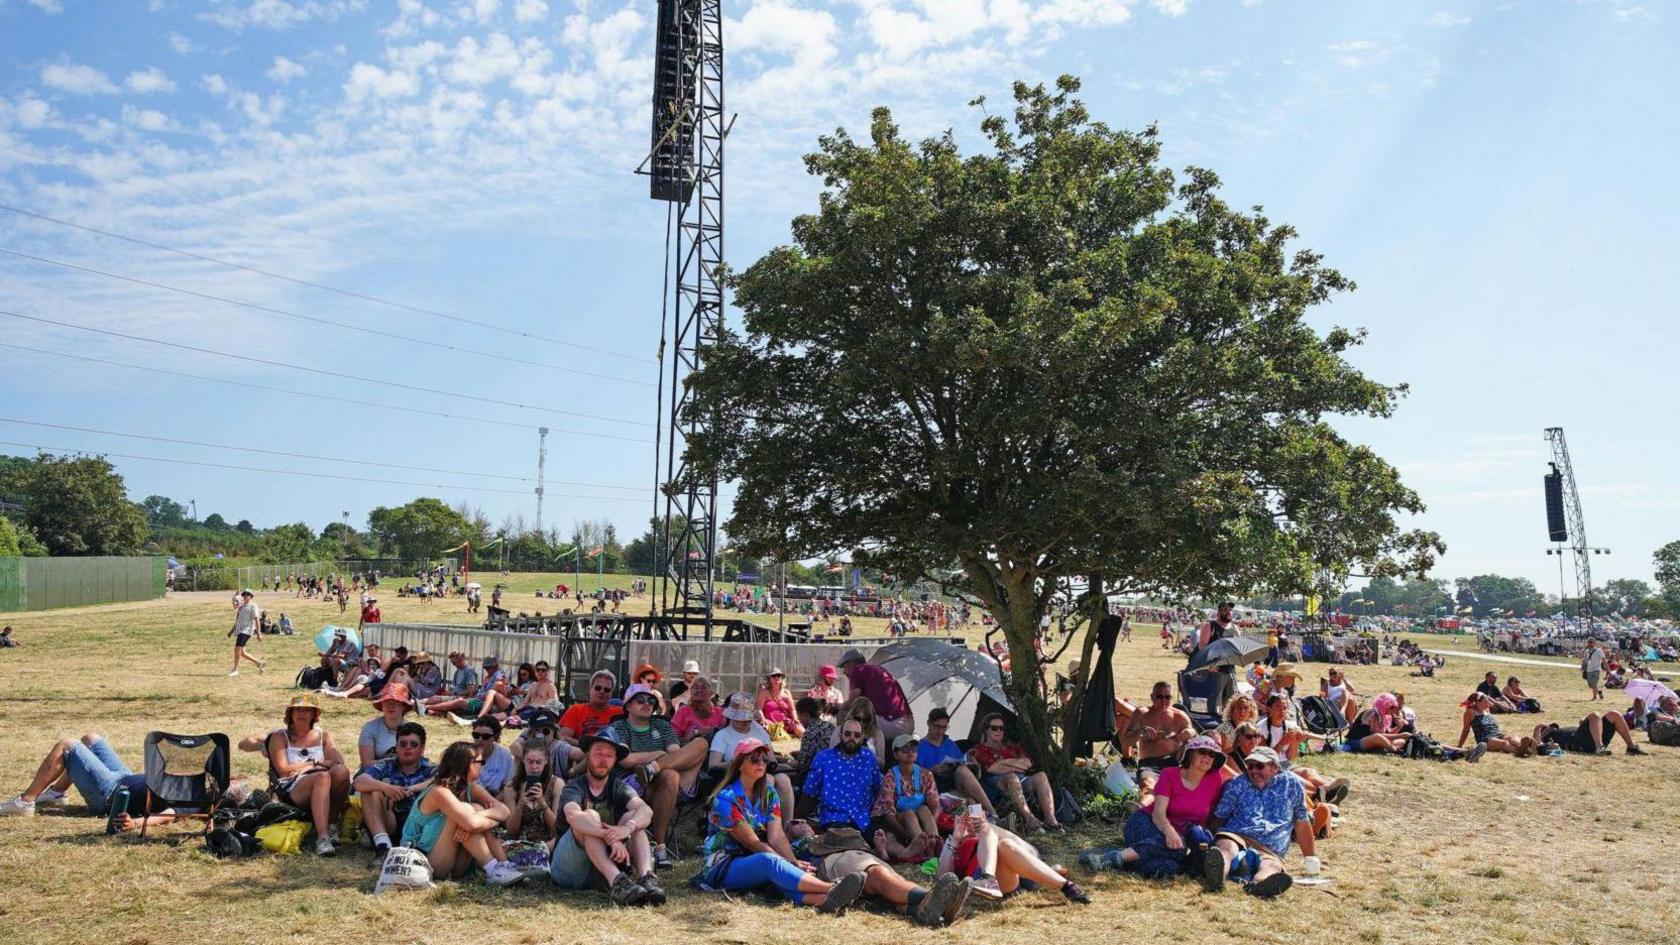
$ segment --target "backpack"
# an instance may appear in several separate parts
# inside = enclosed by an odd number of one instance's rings
[[[255,831],[254,836],[265,850],[273,853],[285,855],[296,854],[300,852],[304,836],[311,830],[310,825],[303,820],[289,820],[270,824]]]
[[[1055,816],[1058,823],[1065,825],[1072,825],[1084,818],[1084,812],[1082,806],[1075,795],[1068,789],[1062,786],[1055,786],[1053,794],[1055,805]]]
[[[319,690],[326,681],[328,672],[326,668],[315,665],[302,668],[296,678],[295,685],[299,688],[310,690]]]
[[[1651,722],[1648,728],[1648,739],[1653,744],[1674,747],[1680,747],[1680,723],[1663,720]]]
[[[391,889],[427,889],[433,887],[432,870],[426,855],[413,848],[398,846],[391,848],[384,861],[375,888],[376,893]]]
[[[1405,747],[1401,753],[1402,757],[1414,759],[1425,759],[1441,761],[1446,760],[1446,754],[1443,746],[1429,735],[1422,733],[1413,735],[1407,742]]]

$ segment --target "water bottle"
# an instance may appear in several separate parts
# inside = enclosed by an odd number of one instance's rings
[[[106,834],[112,835],[118,832],[117,822],[119,817],[127,812],[131,798],[131,789],[126,785],[120,785],[110,798],[107,815]]]

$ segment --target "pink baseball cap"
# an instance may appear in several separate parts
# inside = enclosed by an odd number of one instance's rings
[[[756,751],[770,751],[770,746],[756,738],[747,738],[740,741],[734,750],[733,758],[739,758]]]
[[[833,665],[822,665],[817,672],[818,678],[831,682],[837,678],[837,671]]]

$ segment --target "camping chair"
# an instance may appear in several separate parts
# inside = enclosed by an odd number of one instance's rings
[[[1296,699],[1296,709],[1302,728],[1312,735],[1323,739],[1327,742],[1340,741],[1342,733],[1348,728],[1349,722],[1343,715],[1339,708],[1320,695],[1310,695]]]
[[[205,819],[205,832],[209,831],[222,795],[230,780],[230,747],[226,734],[184,735],[155,731],[147,735],[144,742],[144,765],[148,794],[145,813],[148,818],[156,810],[174,808],[180,817],[201,817]],[[146,836],[148,823],[143,820],[141,835]]]
[[[1229,697],[1230,674],[1202,670],[1198,671],[1179,671],[1177,679],[1181,708],[1189,714],[1199,733],[1216,728],[1222,723],[1222,715],[1225,703]]]

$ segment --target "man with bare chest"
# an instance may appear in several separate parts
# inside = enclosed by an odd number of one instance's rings
[[[1173,692],[1168,682],[1159,681],[1152,687],[1150,704],[1147,709],[1133,713],[1121,737],[1123,746],[1136,748],[1139,757],[1138,768],[1141,780],[1147,776],[1151,781],[1160,770],[1178,763],[1177,758],[1184,744],[1195,736],[1194,726],[1188,714],[1172,704]]]

